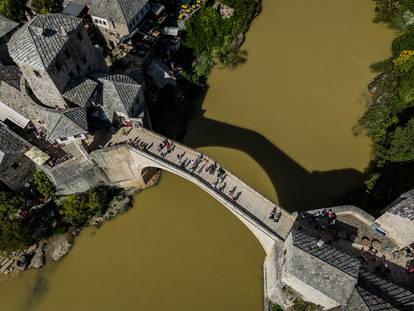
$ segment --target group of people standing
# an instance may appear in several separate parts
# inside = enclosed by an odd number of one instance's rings
[[[216,162],[211,163],[211,161],[206,158],[200,152],[195,159],[190,159],[189,157],[185,157],[186,153],[185,151],[176,155],[179,165],[182,169],[190,171],[192,173],[200,176],[203,171],[217,178],[215,182],[209,182],[214,188],[218,192],[225,194],[227,186],[226,178],[228,177],[228,173]],[[175,150],[176,144],[170,140],[166,138],[157,146],[157,151],[160,156],[164,158]],[[136,138],[136,139],[128,141],[129,144],[143,151],[150,151],[154,144],[153,142],[149,143]],[[237,191],[237,186],[235,186],[230,189],[227,195],[235,202],[239,200],[242,194],[242,191]],[[207,181],[204,177],[203,179]]]

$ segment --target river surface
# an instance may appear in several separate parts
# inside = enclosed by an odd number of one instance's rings
[[[366,86],[373,76],[368,69],[369,64],[387,57],[393,33],[381,25],[372,25],[374,6],[371,0],[265,0],[262,14],[254,21],[243,48],[248,51],[248,62],[234,70],[215,70],[208,81],[210,87],[202,107],[192,119],[186,143],[208,153],[265,195],[290,210],[317,208],[329,204],[331,199],[344,193],[361,180],[361,172],[371,159],[369,141],[361,136],[355,137],[352,130],[365,108]],[[251,233],[229,212],[197,187],[166,172],[160,184],[138,195],[134,209],[97,229],[84,230],[69,255],[59,262],[38,271],[29,271],[16,280],[0,285],[0,311],[128,310],[197,311],[263,310],[262,264],[265,254]]]

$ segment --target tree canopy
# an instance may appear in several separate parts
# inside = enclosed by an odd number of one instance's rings
[[[8,18],[17,22],[21,22],[24,17],[24,6],[22,1],[20,0],[0,0],[0,14]]]
[[[41,14],[56,13],[60,11],[59,3],[55,0],[33,0],[32,5],[35,10],[39,13]]]
[[[53,198],[55,194],[56,190],[53,184],[48,178],[46,174],[42,171],[36,171],[34,174],[34,184],[36,189],[46,198]]]

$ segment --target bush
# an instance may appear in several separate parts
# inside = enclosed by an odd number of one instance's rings
[[[23,8],[24,6],[21,0],[0,0],[0,14],[8,18],[17,22],[19,22],[23,20],[24,16],[24,12]]]
[[[52,182],[50,181],[45,173],[41,171],[36,171],[34,174],[34,184],[36,189],[46,198],[53,198],[55,194],[56,190]]]
[[[24,202],[24,198],[22,196],[14,194],[15,193],[5,192],[0,192],[0,221],[6,220],[10,218],[13,214],[15,214]]]
[[[9,220],[5,221],[0,221],[0,249],[4,251],[13,251],[23,249],[29,246],[33,242],[29,230],[23,225],[18,221],[12,221]]]
[[[60,8],[58,2],[54,0],[33,0],[32,3],[33,8],[39,13],[41,14],[56,13],[60,11]]]
[[[88,219],[104,209],[105,205],[104,201],[101,195],[97,191],[93,190],[85,194],[71,195],[65,199],[59,211],[72,225],[78,226],[84,224]]]

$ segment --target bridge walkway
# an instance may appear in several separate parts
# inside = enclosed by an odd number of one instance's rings
[[[245,183],[208,156],[179,143],[173,141],[153,132],[143,128],[121,128],[104,147],[110,147],[123,144],[127,144],[134,148],[135,151],[169,171],[183,173],[189,177],[189,179],[195,178],[200,182],[229,206],[239,214],[241,214],[250,221],[275,237],[285,240],[291,230],[294,221],[296,217],[292,214],[268,200],[257,191]],[[213,174],[206,170],[212,165],[224,169],[226,176],[222,179],[218,178],[218,168]],[[278,214],[280,214],[279,220],[276,222],[269,218],[275,207]],[[170,146],[170,153],[166,146],[160,150],[160,145],[166,144],[167,141]]]

